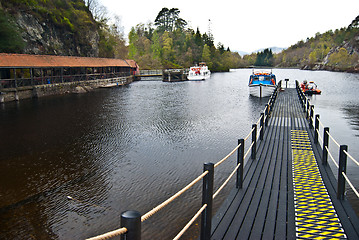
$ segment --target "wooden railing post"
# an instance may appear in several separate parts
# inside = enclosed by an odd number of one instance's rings
[[[121,235],[121,240],[141,240],[141,215],[139,212],[135,211],[126,211],[121,214],[121,227],[123,227],[127,228],[127,232],[125,234]]]
[[[318,135],[319,129],[319,119],[320,117],[318,113],[316,116],[315,114],[315,122],[314,137],[314,143],[316,144],[318,143],[318,139],[319,133]]]
[[[253,144],[251,152],[251,158],[254,159],[256,158],[256,146],[257,130],[257,126],[258,125],[254,124],[252,126],[252,142]]]
[[[324,128],[323,139],[323,146],[322,163],[323,165],[327,165],[328,153],[328,152],[327,148],[329,147],[329,137],[328,132],[329,134],[329,128],[327,127]]]
[[[344,152],[345,150],[346,152],[348,148],[347,145],[340,145],[339,156],[339,160],[338,177],[337,196],[338,199],[343,200],[344,200],[345,186],[345,179],[342,173],[346,173],[347,160],[347,156]]]
[[[214,171],[214,164],[212,163],[204,163],[204,172],[209,170],[209,172],[203,179],[202,203],[202,207],[206,203],[208,205],[202,213],[201,218],[201,231],[200,240],[206,240],[210,239],[211,233],[211,225],[212,213],[213,193]]]
[[[240,143],[240,146],[237,152],[237,165],[240,164],[240,166],[237,171],[236,186],[236,188],[240,189],[242,188],[243,180],[243,174],[244,156],[244,139],[239,139],[238,142],[238,146]]]

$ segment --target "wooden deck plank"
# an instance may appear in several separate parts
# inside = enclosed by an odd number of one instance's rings
[[[257,159],[254,160],[248,159],[244,169],[244,176],[243,189],[231,191],[230,199],[225,200],[225,208],[221,208],[220,212],[216,216],[211,239],[296,239],[295,213],[293,183],[292,162],[291,130],[297,129],[312,133],[309,125],[294,89],[287,89],[280,93],[270,118],[268,127],[265,129],[264,140],[257,143]],[[359,223],[350,219],[344,219],[343,223],[349,226],[347,228],[351,237],[359,237],[358,230]],[[334,201],[334,205],[339,203],[338,211],[338,215],[356,218],[355,213],[348,213],[345,206],[347,202]],[[329,182],[328,192],[335,192],[335,186],[336,182],[334,176],[326,173],[322,176]],[[314,151],[316,155],[321,154],[319,148]],[[250,140],[246,142],[246,146],[250,145]],[[313,135],[310,140],[313,142]]]

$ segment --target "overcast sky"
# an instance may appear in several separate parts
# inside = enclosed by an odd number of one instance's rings
[[[318,32],[323,33],[329,30],[334,30],[343,27],[347,27],[355,17],[359,15],[359,0],[303,0],[299,1],[283,0],[222,0],[210,1],[178,0],[174,1],[164,0],[138,0],[134,1],[104,0],[99,0],[108,10],[120,16],[124,27],[126,36],[132,27],[142,23],[154,22],[158,13],[163,7],[172,8],[178,8],[180,11],[180,17],[187,21],[192,29],[199,27],[201,33],[208,32],[209,18],[211,21],[211,30],[214,37],[215,45],[220,42],[232,50],[251,52],[262,48],[273,47],[287,47],[307,38],[313,36]]]

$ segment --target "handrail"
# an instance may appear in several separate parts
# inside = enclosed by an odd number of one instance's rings
[[[240,167],[241,163],[237,164],[237,165],[229,176],[224,182],[217,190],[213,195],[213,199],[219,194],[222,189],[226,186],[230,179],[231,179],[238,169]]]
[[[114,237],[119,236],[127,232],[127,228],[123,227],[121,228],[107,233],[94,237],[89,238],[86,240],[100,240],[109,239]]]
[[[154,208],[150,211],[145,214],[141,217],[141,223],[149,218],[154,214],[170,203],[185,192],[189,189],[206,175],[210,172],[206,171],[204,172],[189,184],[185,187],[179,191],[171,197],[165,201],[161,204]]]
[[[339,168],[339,166],[330,152],[328,148],[328,147],[325,146],[326,151],[327,149],[328,154],[330,157],[332,161],[337,168]]]
[[[141,216],[140,221],[143,222],[159,211],[185,192],[202,179],[209,173],[209,170],[205,171],[190,183],[175,194],[162,203],[145,214]],[[127,228],[123,227],[118,229],[92,238],[88,238],[88,240],[99,240],[106,239],[123,234],[127,232]],[[203,205],[194,216],[186,225],[177,235],[174,239],[179,239],[184,233],[199,216],[208,206],[207,204],[203,204]],[[231,173],[223,183],[212,196],[212,199],[214,199],[228,183],[229,181],[242,165],[242,163],[238,163],[234,169]],[[213,169],[217,167],[230,157],[234,152],[238,151],[242,144],[240,143],[228,154],[223,158],[215,164],[213,165]],[[269,114],[269,111],[267,111],[274,102],[273,95],[275,99],[277,90],[278,91],[278,87],[272,95],[272,96],[265,108],[264,112]],[[257,139],[252,139],[252,142],[247,151],[244,155],[242,159],[246,159],[254,146]],[[261,121],[262,115],[254,126],[248,134],[243,142],[248,139],[253,132]],[[267,114],[263,114],[264,118],[265,119],[267,118]],[[260,132],[264,126],[259,127],[259,132]]]
[[[359,162],[352,157],[348,152],[344,150],[344,153],[355,163],[359,166]]]
[[[321,125],[323,129],[325,127],[320,119],[318,120],[320,125],[320,127]]]
[[[63,83],[74,82],[93,81],[107,79],[113,79],[127,77],[131,75],[130,72],[111,72],[109,73],[77,74],[68,75],[64,74],[63,75],[43,76],[35,76],[28,78],[3,79],[1,79],[2,83],[0,85],[0,89],[10,89],[20,87],[26,87],[43,85]]]
[[[204,204],[194,216],[185,226],[176,236],[176,237],[172,239],[174,240],[178,240],[189,228],[193,223],[200,215],[205,209],[207,206],[207,204]]]
[[[241,145],[240,143],[239,145],[238,145],[227,155],[221,160],[217,162],[214,166],[215,169],[217,167],[230,157],[232,154],[233,156],[234,151],[235,153]]]
[[[252,134],[254,130],[254,128],[252,128],[252,129],[249,133],[244,139],[245,141],[249,139],[249,138]]]
[[[327,133],[328,135],[337,146],[340,147],[340,145],[333,137],[328,131]]]
[[[356,190],[354,186],[351,182],[347,176],[343,171],[342,174],[352,189],[358,198],[359,198],[359,194],[357,190]]]
[[[321,136],[319,135],[320,133],[318,129],[314,130],[318,133],[318,138],[321,142],[323,145],[323,140]]]

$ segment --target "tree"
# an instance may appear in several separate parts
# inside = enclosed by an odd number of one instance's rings
[[[15,24],[5,12],[1,9],[0,10],[0,52],[15,53],[22,52],[23,48],[24,48],[25,44],[22,38],[21,37],[19,30]]]
[[[205,44],[203,48],[202,56],[202,60],[207,63],[208,66],[211,70],[213,63],[212,64],[211,54],[210,47],[206,44]]]
[[[160,41],[160,39],[159,35],[157,31],[154,31],[154,32],[151,39],[152,41],[151,49],[152,51],[152,55],[154,59],[159,59],[161,58],[162,48]]]
[[[262,52],[257,53],[257,55],[255,65],[260,66],[272,66],[273,64],[273,55],[272,50],[267,48]]]
[[[160,12],[158,14],[155,20],[155,24],[161,32],[162,31],[167,31],[171,32],[176,29],[184,29],[184,28],[187,24],[187,22],[181,18],[179,18],[179,14],[180,12],[178,8],[174,8],[170,9],[166,8],[162,8]]]
[[[103,5],[98,2],[98,0],[86,0],[85,3],[88,8],[92,14],[95,20],[99,22],[104,23],[109,19],[108,14],[107,8]]]
[[[168,32],[165,32],[163,35],[163,59],[166,61],[172,62],[173,58],[173,40],[170,36]]]

